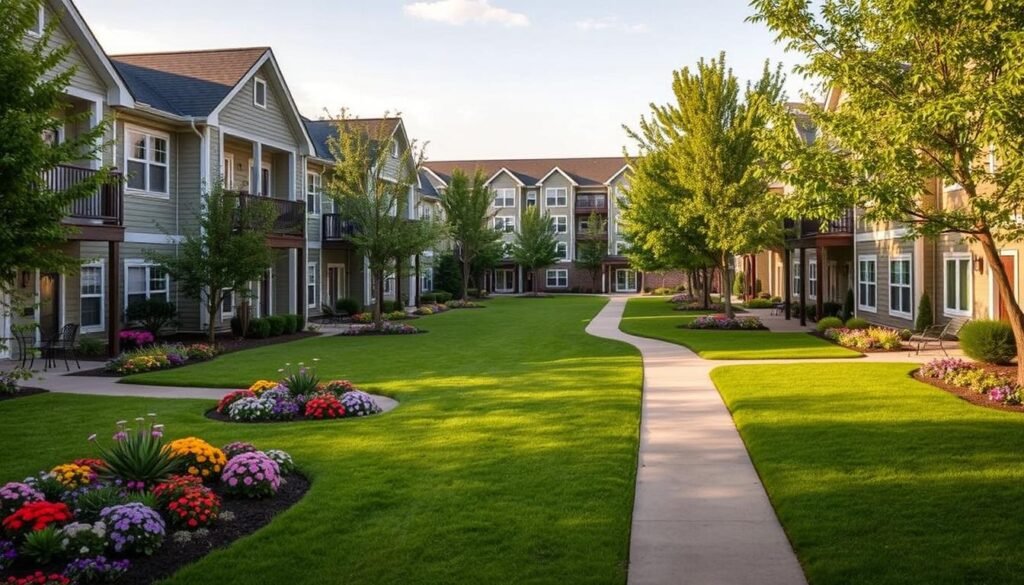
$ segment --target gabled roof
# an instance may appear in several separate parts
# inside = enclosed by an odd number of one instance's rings
[[[269,47],[224,49],[119,55],[110,57],[115,66],[126,81],[137,100],[164,111],[181,116],[204,117],[211,114],[247,76],[269,51]]]
[[[428,173],[424,168],[419,171],[419,179],[418,190],[421,196],[432,198],[440,198],[440,196],[433,184]]]
[[[133,107],[135,102],[126,82],[119,73],[74,4],[71,0],[54,0],[49,4],[60,8],[55,11],[60,17],[62,26],[74,41],[85,59],[108,85],[106,98],[110,104],[116,106]]]
[[[794,121],[794,127],[798,136],[805,144],[810,145],[814,143],[817,138],[818,128],[807,113],[807,105],[800,102],[791,102],[786,104],[786,107]]]
[[[457,161],[428,161],[423,165],[438,178],[447,184],[455,168],[470,174],[479,169],[486,177],[492,177],[503,168],[527,185],[534,186],[557,169],[581,187],[592,187],[603,186],[620,172],[628,161],[623,157],[609,157],[542,159],[461,160]]]
[[[345,125],[349,128],[371,138],[373,140],[380,140],[393,135],[403,125],[402,118],[389,117],[391,118],[351,118],[345,120]],[[307,130],[314,144],[318,158],[330,161],[334,158],[328,146],[329,139],[337,136],[337,120],[314,120],[302,118]]]
[[[507,175],[513,179],[519,186],[525,186],[525,183],[517,176],[506,168],[504,166],[487,179],[484,185],[488,185],[495,180],[501,175],[503,174]]]

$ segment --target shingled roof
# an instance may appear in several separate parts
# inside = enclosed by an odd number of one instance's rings
[[[592,157],[588,158],[513,159],[445,161],[429,161],[423,165],[447,183],[456,168],[470,174],[480,169],[488,179],[504,168],[526,185],[534,185],[556,168],[567,174],[580,186],[602,186],[627,164],[625,157]]]
[[[211,113],[264,55],[270,47],[241,48],[121,55],[111,56],[111,60],[137,100],[164,111],[183,116],[205,116]]]
[[[401,123],[401,118],[352,118],[345,120],[346,126],[365,135],[370,136],[376,140],[392,135]],[[330,138],[337,135],[335,120],[312,120],[304,118],[303,121],[316,148],[317,156],[323,159],[330,160],[334,158],[328,147],[328,142]]]

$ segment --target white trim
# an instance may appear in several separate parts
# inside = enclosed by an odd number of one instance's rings
[[[557,215],[551,215],[550,217],[552,221],[553,234],[563,234],[568,235],[570,228],[569,229],[568,215],[562,214]],[[558,231],[558,219],[564,220],[564,231]]]
[[[856,233],[855,238],[855,242],[868,242],[904,238],[910,231],[906,228],[898,228],[896,229]]]
[[[306,308],[319,309],[318,302],[321,298],[321,277],[319,273],[319,262],[318,261],[307,262],[304,287],[304,293],[306,297]],[[311,284],[313,288],[313,295],[314,301],[309,304],[309,288]],[[312,284],[310,280],[311,275],[313,279]]]
[[[493,221],[493,228],[503,234],[514,234],[518,228],[517,227],[516,217],[512,216],[502,216],[494,216]],[[513,230],[509,231],[507,228],[510,222]],[[498,227],[499,219],[501,220],[502,226]]]
[[[502,167],[488,179],[485,181],[484,186],[488,186],[492,182],[500,175],[504,173],[511,177],[515,181],[518,186],[523,187],[526,185],[505,167]]]
[[[124,123],[122,139],[124,146],[122,154],[122,168],[127,178],[129,160],[142,163],[146,165],[145,189],[130,188],[126,182],[124,190],[125,194],[156,199],[169,200],[171,192],[172,164],[176,163],[172,158],[171,134],[163,131],[138,125]],[[166,189],[162,191],[155,191],[150,188],[149,173],[150,165],[162,166],[165,170]],[[146,159],[138,159],[133,156],[133,145],[128,139],[128,133],[142,134],[145,138],[146,144]],[[165,155],[167,160],[163,163],[154,162],[150,157],[152,147],[151,140],[155,138],[164,140],[166,147]],[[202,175],[203,164],[200,160],[200,171]]]
[[[973,306],[973,261],[970,253],[944,253],[942,259],[943,264],[942,295],[942,312],[943,316],[964,316],[968,317],[972,316]],[[949,260],[957,261],[957,270],[959,270],[959,262],[966,260],[968,264],[967,269],[967,277],[969,280],[966,287],[968,296],[966,304],[968,308],[964,310],[948,308],[946,296],[948,289],[948,279],[950,275],[946,265]],[[956,289],[959,297],[960,288],[958,285]],[[959,279],[959,272],[956,277]]]
[[[105,96],[102,94],[78,87],[70,86],[64,88],[63,93],[70,96],[93,102],[101,102],[105,101]]]
[[[877,255],[872,254],[868,255],[861,255],[857,257],[856,270],[857,277],[856,282],[857,290],[856,288],[857,306],[858,310],[860,310],[871,313],[877,313],[878,297],[878,266]],[[874,286],[874,306],[864,304],[860,290],[861,280],[861,262],[872,262],[874,266],[874,281],[864,281],[866,284]]]
[[[131,108],[136,105],[131,93],[121,77],[113,66],[106,53],[100,46],[91,30],[85,22],[74,3],[70,0],[61,0],[60,3],[63,7],[63,19],[65,23],[69,17],[71,26],[66,26],[73,39],[78,41],[78,46],[85,45],[91,50],[87,52],[83,51],[86,56],[86,60],[98,62],[98,69],[105,74],[108,86],[112,86],[108,92],[107,98],[113,105]]]
[[[509,293],[514,292],[516,280],[515,279],[515,271],[511,268],[496,268],[494,271],[494,292],[499,293]],[[511,286],[503,288],[497,288],[498,278],[497,276],[499,272],[503,274],[507,274],[508,278],[506,284],[510,284]]]
[[[568,288],[568,269],[547,269],[545,273],[545,288]],[[557,284],[560,274],[564,274],[566,284],[562,285]],[[555,285],[550,284],[551,276],[553,272],[555,275]]]
[[[237,303],[235,297],[235,290],[226,288],[222,290],[222,297],[220,305],[220,314],[222,323],[226,319],[230,320],[234,316],[237,311]],[[227,295],[231,295],[232,302],[231,305],[232,310],[229,312],[224,312],[224,301],[227,297]]]
[[[132,258],[126,258],[123,262],[124,266],[123,281],[123,311],[127,311],[129,304],[128,300],[129,296],[128,278],[129,268],[136,268],[140,267],[147,268],[145,272],[145,289],[144,293],[147,299],[151,298],[153,290],[150,287],[150,280],[149,268],[160,268],[159,265],[144,259]],[[164,269],[165,292],[167,301],[171,303],[171,281],[169,273]]]
[[[248,141],[252,143],[257,143],[271,147],[289,153],[296,153],[296,145],[281,143],[264,137],[260,137],[248,132],[222,125],[220,128],[222,135],[228,135]]]
[[[912,320],[914,316],[915,305],[914,296],[915,289],[914,284],[915,263],[913,254],[903,253],[890,256],[888,260],[888,304],[887,311],[890,316]],[[892,264],[895,262],[905,262],[909,262],[909,285],[899,285],[902,289],[906,287],[910,289],[910,311],[898,311],[892,309],[893,297]]]
[[[223,137],[222,135],[221,146],[221,166],[221,179],[223,184],[223,188],[227,190],[234,190],[234,175],[235,157],[234,153],[227,153],[223,152]],[[230,165],[229,172],[225,173],[224,167]]]
[[[570,256],[569,243],[565,241],[556,241],[555,249],[556,253],[560,254],[560,248],[564,247],[565,251],[564,255],[557,259],[559,263],[566,262],[570,262],[573,258]]]
[[[815,258],[808,259],[807,282],[807,298],[816,300],[819,292],[820,292],[819,268],[816,256]],[[814,281],[814,293],[812,294],[811,282]]]
[[[635,292],[637,288],[636,286],[638,282],[638,273],[636,270],[629,268],[617,268],[613,277],[614,279],[613,285],[614,291],[618,293],[627,292]],[[619,273],[632,273],[633,287],[626,286],[625,288],[620,288],[618,280]]]
[[[179,244],[184,241],[184,237],[179,235],[172,235],[125,231],[124,236],[124,243],[159,244]]]
[[[81,327],[81,333],[92,333],[105,331],[106,327],[107,284],[106,279],[106,269],[104,259],[82,265],[80,269],[93,268],[99,268],[100,273],[99,280],[100,293],[98,296],[100,300],[99,315],[99,325],[85,326],[83,323]],[[79,305],[78,323],[82,323],[82,298],[84,298],[82,291],[82,286],[81,269],[79,275]],[[97,295],[89,295],[90,298],[95,298]]]
[[[428,167],[425,166],[421,168],[428,173],[436,179],[440,183],[442,187],[447,187],[448,185],[445,181]]]
[[[550,176],[556,172],[560,173],[564,177],[569,181],[572,186],[579,186],[577,182],[571,178],[568,174],[562,171],[557,165],[535,184],[540,187]]]
[[[544,192],[544,209],[552,207],[569,207],[570,202],[569,189],[565,187],[545,187]],[[548,203],[550,191],[564,191],[566,200],[565,204],[557,204],[558,195],[556,193],[555,197],[556,203],[552,204]]]
[[[46,19],[45,6],[41,3],[38,8],[36,27],[37,28],[28,30],[27,33],[30,37],[37,39],[41,38],[46,26]]]
[[[610,178],[603,183],[607,186],[610,186],[615,180],[617,178],[627,170],[632,170],[632,166],[627,163]]]
[[[266,80],[256,75],[253,80],[253,105],[265,110],[268,108],[269,98],[269,86]],[[257,90],[262,84],[263,90],[263,103],[259,103]]]
[[[1019,301],[1019,255],[1017,250],[1013,249],[1000,250],[1000,255],[1014,258],[1014,269],[1012,287]],[[988,272],[988,279],[989,289],[988,291],[989,319],[997,319],[996,310],[997,305],[996,300],[994,277],[991,266]]]

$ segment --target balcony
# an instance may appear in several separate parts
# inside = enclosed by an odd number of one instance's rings
[[[124,185],[122,174],[118,172],[112,172],[104,183],[98,186],[95,193],[70,203],[64,223],[78,228],[69,236],[71,240],[99,241],[123,241]],[[94,169],[69,165],[58,165],[44,173],[42,178],[47,189],[54,192],[63,192],[96,176],[100,172]]]
[[[355,234],[357,230],[356,224],[350,220],[342,219],[340,214],[333,213],[322,215],[322,228],[321,235],[323,243],[329,243],[346,242],[350,241],[351,236]]]
[[[592,212],[603,213],[608,213],[607,198],[606,194],[582,194],[576,196],[575,205],[576,213],[584,213],[588,214]]]
[[[796,247],[811,247],[819,244],[824,245],[841,245],[852,244],[854,225],[852,211],[848,211],[844,216],[834,220],[806,219],[797,220],[789,219],[784,220],[784,228],[787,233],[786,237],[788,242],[796,243]]]
[[[269,202],[274,206],[276,214],[270,237],[272,247],[300,247],[305,235],[306,207],[304,201],[294,201],[256,195],[246,192],[236,192],[231,194],[238,198],[240,209],[255,202]]]

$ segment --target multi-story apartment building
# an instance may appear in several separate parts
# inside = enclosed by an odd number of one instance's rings
[[[594,292],[637,292],[643,287],[642,276],[629,263],[623,253],[627,246],[618,222],[620,202],[628,185],[629,166],[623,157],[602,158],[430,161],[425,164],[425,176],[435,191],[444,191],[454,170],[459,169],[471,175],[478,170],[488,178],[486,184],[493,194],[494,228],[502,232],[505,243],[512,243],[521,224],[523,211],[533,206],[552,217],[560,259],[558,263],[539,272],[537,284],[532,281],[534,276],[507,257],[487,277],[486,287],[499,294],[529,291],[589,291],[595,288],[590,274],[575,264],[581,240],[585,237],[589,216],[595,211],[606,222],[607,228],[600,238],[606,244],[607,256]]]

